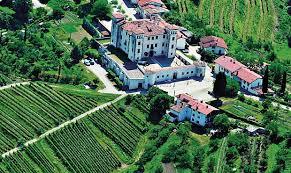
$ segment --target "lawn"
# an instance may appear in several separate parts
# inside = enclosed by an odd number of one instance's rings
[[[200,135],[196,133],[191,132],[190,136],[191,134],[191,138],[192,137],[198,141],[200,145],[202,145],[203,146],[208,144],[210,140],[210,137],[205,135]]]
[[[103,45],[108,44],[112,41],[109,39],[101,39],[103,40],[98,40],[99,43]]]
[[[118,48],[116,48],[110,45],[110,46],[107,47],[108,51],[112,52],[111,53],[111,57],[116,61],[119,63],[123,64],[130,61],[127,54],[120,49]]]
[[[254,106],[240,101],[235,99],[232,101],[226,102],[222,107],[221,105],[220,109],[226,112],[236,116],[239,117],[243,118],[247,118],[251,116],[255,118],[257,122],[261,122],[261,121],[263,117],[262,113],[260,112],[261,110],[258,106]]]

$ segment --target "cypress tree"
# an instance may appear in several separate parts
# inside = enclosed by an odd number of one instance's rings
[[[224,73],[222,72],[221,72],[216,75],[216,79],[214,83],[213,91],[213,95],[217,98],[218,98],[225,95],[226,87],[226,77]]]
[[[285,93],[286,87],[286,81],[287,83],[286,79],[287,77],[287,73],[288,72],[284,71],[282,80],[281,84],[281,88],[280,92],[283,93]]]
[[[263,93],[267,93],[268,89],[268,77],[269,79],[268,70],[268,66],[266,66],[265,73],[263,79],[262,89]]]

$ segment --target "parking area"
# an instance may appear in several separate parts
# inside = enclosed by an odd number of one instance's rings
[[[156,86],[163,90],[168,92],[169,95],[174,96],[178,94],[185,93],[187,93],[191,95],[195,98],[201,100],[207,101],[216,100],[212,96],[208,94],[208,91],[212,91],[213,89],[213,85],[214,79],[212,76],[211,69],[207,66],[205,75],[204,79],[200,81],[195,79],[191,79],[178,81],[174,82],[173,81],[168,83],[158,84]]]

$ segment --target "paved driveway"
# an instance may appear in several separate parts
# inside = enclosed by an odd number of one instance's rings
[[[201,58],[201,55],[197,53],[197,50],[201,47],[199,46],[193,46],[189,45],[189,51],[188,55],[192,55],[198,60],[202,59]]]
[[[125,94],[125,92],[121,91],[119,91],[115,88],[111,82],[107,77],[107,71],[103,68],[102,68],[100,64],[96,64],[96,62],[94,65],[86,66],[89,70],[97,76],[103,83],[105,87],[104,89],[98,91],[104,93],[121,94]]]
[[[162,84],[157,84],[156,86],[163,90],[167,91],[169,95],[174,96],[178,94],[185,93],[187,93],[191,95],[195,98],[201,100],[207,101],[216,100],[212,96],[208,94],[208,91],[212,91],[213,89],[213,84],[214,78],[213,78],[211,73],[211,69],[207,66],[205,76],[203,80],[202,81],[198,81],[194,79],[190,79],[181,81],[174,82]]]

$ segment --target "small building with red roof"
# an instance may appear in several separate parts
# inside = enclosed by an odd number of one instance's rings
[[[201,126],[205,126],[210,125],[213,119],[218,112],[219,110],[216,108],[202,101],[195,99],[190,95],[186,93],[184,93],[176,96],[175,105],[174,105],[170,108],[170,112],[169,115],[173,117],[178,121],[181,121],[188,120],[193,123]]]
[[[223,55],[218,58],[214,61],[215,63],[214,73],[217,74],[220,72],[222,72],[227,76],[239,82],[242,89],[249,92],[250,93],[256,95],[261,95],[259,91],[259,87],[260,89],[262,85],[262,76],[249,69],[244,65],[238,61],[231,57]]]
[[[227,53],[227,49],[228,49],[227,45],[224,40],[224,39],[214,36],[207,36],[202,38],[201,37],[199,44],[201,48],[205,50],[210,51],[218,55],[226,55]]]
[[[156,16],[161,15],[169,11],[165,5],[161,0],[138,0],[137,3],[137,9],[136,7],[137,14],[138,14],[143,18],[150,18],[152,16]]]

